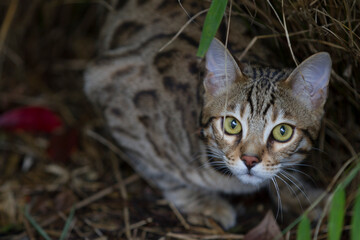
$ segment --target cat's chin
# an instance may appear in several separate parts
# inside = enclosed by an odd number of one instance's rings
[[[257,185],[255,186],[262,184],[264,181],[264,179],[260,177],[250,174],[243,174],[236,177],[241,181],[246,184]]]

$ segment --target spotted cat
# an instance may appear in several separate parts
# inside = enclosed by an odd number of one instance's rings
[[[221,197],[221,193],[242,194],[253,192],[264,186],[269,186],[274,197],[281,200],[283,208],[298,209],[300,200],[304,207],[315,198],[320,191],[310,188],[291,172],[306,156],[318,134],[326,100],[331,66],[329,54],[322,52],[311,56],[294,69],[277,69],[238,62],[219,40],[214,39],[206,55],[205,74],[199,69],[199,61],[195,55],[200,35],[199,25],[195,23],[189,25],[179,37],[163,51],[159,51],[177,32],[188,19],[184,9],[191,15],[205,8],[200,1],[182,1],[182,7],[175,1],[164,0],[128,1],[120,0],[116,10],[110,13],[104,26],[100,41],[99,56],[89,67],[85,74],[85,92],[94,103],[101,108],[111,133],[128,158],[129,164],[149,182],[161,189],[165,197],[183,212],[191,216],[204,216],[213,218],[228,229],[236,223],[236,212],[228,202]],[[229,43],[235,52],[239,52],[245,48],[249,40],[241,23],[233,20]],[[307,197],[299,185],[305,185]],[[289,183],[291,195],[284,182]]]

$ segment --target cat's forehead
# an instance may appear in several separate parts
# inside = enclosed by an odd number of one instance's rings
[[[275,85],[279,82],[285,79],[289,76],[292,71],[292,69],[278,69],[267,67],[261,67],[254,65],[248,64],[244,64],[242,65],[243,67],[242,72],[249,80],[251,82],[254,84],[259,85],[265,87],[271,84]]]

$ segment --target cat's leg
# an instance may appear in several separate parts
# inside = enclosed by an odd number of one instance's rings
[[[320,195],[324,193],[324,190],[317,188],[315,188],[306,182],[302,180],[302,177],[297,174],[292,174],[284,173],[275,179],[270,187],[270,194],[274,200],[278,203],[278,208],[284,212],[296,214],[298,216],[304,212],[311,204],[315,202]],[[307,215],[310,219],[314,221],[318,220],[321,215],[324,205],[324,200]]]
[[[217,194],[213,192],[208,192],[200,189],[196,189],[188,187],[184,185],[175,188],[164,191],[165,197],[177,207],[183,213],[187,214],[189,222],[195,224],[206,225],[207,217],[209,217],[213,219],[222,225],[226,229],[227,229],[235,225],[236,221],[236,211],[226,200],[222,198]]]

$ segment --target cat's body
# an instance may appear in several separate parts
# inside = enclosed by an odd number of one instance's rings
[[[193,24],[173,43],[162,52],[158,52],[182,26],[187,21],[187,17],[177,1],[130,1],[120,1],[119,10],[110,14],[104,28],[100,49],[100,56],[87,71],[85,77],[85,90],[90,99],[102,109],[111,132],[120,146],[128,156],[129,163],[146,179],[161,189],[166,197],[185,213],[192,214],[200,214],[212,217],[226,227],[232,226],[235,222],[236,214],[231,205],[220,197],[218,193],[232,193],[241,194],[253,192],[273,181],[282,187],[283,183],[275,177],[276,173],[291,184],[297,180],[282,171],[284,167],[294,167],[310,149],[319,129],[328,80],[326,75],[320,87],[311,86],[308,99],[301,102],[303,90],[308,88],[287,80],[290,74],[293,80],[307,74],[307,69],[299,67],[297,71],[256,68],[246,65],[239,67],[220,43],[214,40],[207,55],[207,76],[200,76],[198,61],[195,55],[200,33],[198,25]],[[273,128],[282,123],[289,124],[293,129],[287,144],[272,139]],[[294,196],[287,197],[288,191],[282,198],[284,206],[298,206],[298,200],[306,202],[300,190],[294,187]],[[224,117],[231,117],[235,119],[229,124],[241,125],[240,133],[228,134],[224,125],[229,121]],[[185,8],[193,14],[202,9],[194,0],[192,4],[184,4]],[[318,61],[326,62],[327,55],[322,54],[309,61],[312,65]],[[248,41],[232,41],[238,49],[243,49]],[[311,90],[323,94],[312,99]],[[241,33],[241,27],[237,27],[233,35]],[[309,191],[309,198],[316,194]],[[301,90],[292,91],[293,86]]]

